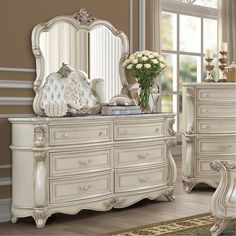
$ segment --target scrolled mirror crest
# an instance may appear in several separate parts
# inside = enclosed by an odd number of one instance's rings
[[[93,21],[97,19],[96,18],[89,14],[86,9],[81,9],[80,11],[74,14],[74,18],[80,22],[81,23],[85,24],[89,24]]]

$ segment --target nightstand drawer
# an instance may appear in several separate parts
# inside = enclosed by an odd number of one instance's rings
[[[204,88],[197,89],[197,101],[206,102],[210,101],[214,102],[219,101],[219,102],[224,101],[236,101],[236,89],[228,87],[229,88],[225,88],[221,89],[222,88],[202,89]]]
[[[111,194],[112,192],[111,183],[112,179],[110,173],[105,173],[107,174],[102,173],[104,174],[97,175],[80,177],[68,179],[60,179],[50,180],[50,202],[53,203],[57,203],[71,201],[86,199]]]
[[[220,155],[224,154],[236,155],[236,136],[219,136],[217,137],[197,138],[197,155],[206,155],[211,154]]]
[[[76,151],[72,151],[62,152],[64,151],[50,153],[50,176],[54,177],[58,176],[69,175],[79,174],[89,172],[99,171],[111,168],[112,152],[111,147],[104,147],[97,148],[93,147],[92,149],[84,149]]]
[[[74,144],[89,143],[98,142],[111,141],[112,139],[112,124],[110,123],[104,123],[102,124],[77,125],[55,126],[50,126],[50,145],[59,145]]]
[[[197,104],[197,117],[210,117],[214,118],[219,117],[236,117],[236,103],[234,104],[230,103],[232,104],[226,103],[228,104],[219,104],[215,105],[211,104]]]
[[[145,144],[141,143],[135,144],[130,145],[124,144],[121,146],[115,146],[114,149],[114,160],[115,168],[134,166],[157,163],[163,162],[165,161],[164,154],[165,150],[164,143],[156,142],[146,142]]]
[[[152,188],[161,187],[165,185],[165,169],[164,165],[162,166],[145,169],[141,168],[141,169],[124,170],[116,170],[115,173],[115,192],[119,193],[120,192],[124,192],[138,190],[143,190],[148,188]]]
[[[124,122],[115,122],[114,125],[114,140],[124,140],[138,138],[136,139],[145,138],[151,138],[156,137],[163,136],[164,132],[164,126],[163,122],[152,122],[140,121],[136,123],[132,122],[133,123],[128,123]]]
[[[229,133],[236,132],[236,119],[227,119],[227,121],[224,119],[199,119],[201,120],[197,120],[197,133]]]

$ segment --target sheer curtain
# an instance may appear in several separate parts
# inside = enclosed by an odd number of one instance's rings
[[[221,0],[220,6],[221,10],[220,23],[220,41],[224,42],[228,42],[228,49],[229,53],[228,54],[229,62],[231,65],[232,61],[236,62],[236,1],[234,0]]]

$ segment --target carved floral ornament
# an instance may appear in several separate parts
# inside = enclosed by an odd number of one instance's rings
[[[81,9],[80,11],[74,14],[74,18],[79,21],[79,22],[84,24],[88,24],[95,20],[96,20],[96,18],[90,15],[86,10],[87,9]]]
[[[236,170],[236,165],[228,162],[229,161],[215,161],[210,164],[210,165],[212,169],[218,172],[222,169],[225,168],[227,170]]]

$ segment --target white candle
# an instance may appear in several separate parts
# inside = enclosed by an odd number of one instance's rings
[[[227,42],[222,42],[221,46],[221,50],[219,51],[224,52],[228,52],[228,46]]]
[[[206,58],[212,59],[213,57],[213,53],[211,49],[207,49],[205,55]]]

